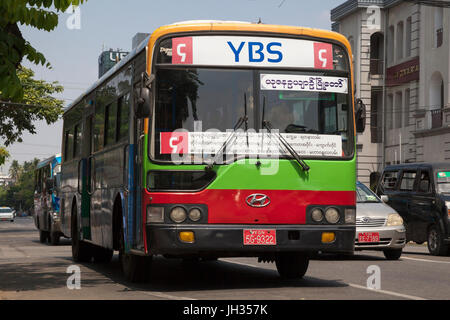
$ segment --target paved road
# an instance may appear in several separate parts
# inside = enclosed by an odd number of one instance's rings
[[[311,261],[308,271],[304,279],[296,281],[281,281],[273,264],[259,264],[255,258],[228,258],[213,262],[185,263],[175,259],[155,258],[153,266],[151,280],[148,284],[133,284],[124,280],[121,274],[117,253],[108,265],[90,263],[78,264],[81,270],[81,290],[69,290],[66,284],[70,274],[66,273],[68,267],[72,266],[70,240],[63,239],[58,247],[39,243],[37,231],[31,218],[17,218],[14,223],[0,222],[0,299],[148,299],[152,300],[205,299],[237,300],[246,299],[270,300],[368,299],[450,299],[450,257],[433,257],[428,254],[425,246],[407,245],[400,261],[387,261],[381,253],[366,251],[356,254],[352,257],[322,256]],[[367,289],[368,266],[379,266],[381,273],[381,290]]]

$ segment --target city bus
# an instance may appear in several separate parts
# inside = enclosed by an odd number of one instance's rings
[[[57,154],[38,163],[34,175],[34,183],[35,187],[34,196],[34,220],[36,227],[39,231],[39,238],[41,243],[48,242],[53,245],[57,245],[62,235],[60,223],[60,215],[59,190],[61,166],[61,154]]]
[[[257,257],[260,262],[274,262],[282,278],[301,278],[307,270],[311,254],[320,252],[352,253],[354,249],[356,192],[356,131],[362,131],[365,118],[363,108],[355,109],[350,45],[346,38],[338,33],[308,28],[225,21],[188,21],[159,27],[119,63],[110,70],[65,110],[62,147],[61,221],[63,234],[72,238],[73,261],[109,262],[116,249],[125,278],[141,282],[149,277],[153,256],[194,260],[208,260],[226,257]]]

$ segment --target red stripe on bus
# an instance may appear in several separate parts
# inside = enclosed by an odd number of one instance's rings
[[[356,196],[354,191],[317,191],[295,190],[228,190],[209,189],[196,193],[151,193],[144,191],[144,209],[149,204],[204,204],[208,206],[208,223],[215,224],[305,224],[306,218],[305,214],[307,205],[316,205],[355,206]],[[246,201],[248,197],[255,194],[267,195],[271,202],[265,207],[258,208],[249,206]]]

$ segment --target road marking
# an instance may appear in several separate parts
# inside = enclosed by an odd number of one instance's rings
[[[245,263],[237,262],[224,259],[220,259],[220,261],[222,261],[235,264],[251,267],[261,269],[266,269],[266,270],[269,268],[265,268],[261,266],[258,266]]]
[[[157,292],[139,291],[145,294],[167,299],[174,300],[197,300],[197,299],[185,297],[175,296],[167,294],[161,292]]]
[[[399,293],[391,291],[378,289],[371,289],[364,286],[359,285],[350,283],[348,283],[349,286],[355,288],[367,290],[372,292],[385,294],[395,296],[413,300],[427,300],[427,299],[420,297],[409,295]]]
[[[437,263],[450,264],[450,261],[440,261],[434,260],[422,259],[406,257],[402,256],[401,259],[412,260],[414,261],[427,262]]]
[[[428,300],[426,299],[421,297],[399,293],[391,291],[385,290],[381,290],[371,289],[364,286],[359,285],[355,284],[349,283],[347,284],[351,287],[366,290],[377,293],[390,295],[404,298],[414,300]],[[229,260],[221,259],[221,261],[223,261],[240,265],[261,269],[261,267],[245,263],[231,261]]]

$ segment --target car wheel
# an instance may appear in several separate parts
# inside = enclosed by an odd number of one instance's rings
[[[438,256],[445,256],[447,253],[448,247],[444,242],[444,238],[438,226],[434,225],[429,228],[427,239],[428,241],[427,243],[429,252],[433,255]]]
[[[277,256],[275,261],[278,272],[281,277],[285,279],[298,279],[302,278],[305,274],[307,270],[309,263],[309,258],[307,255],[299,253],[282,253]]]
[[[78,227],[77,219],[77,215],[75,212],[73,215],[71,230],[72,244],[72,257],[75,262],[90,262],[92,255],[92,247],[87,243],[81,240],[80,239],[80,233]]]
[[[391,249],[387,250],[384,250],[383,252],[387,260],[397,260],[401,257],[402,251],[402,249]]]
[[[152,257],[134,255],[136,254],[126,253],[125,248],[124,231],[123,223],[120,230],[119,255],[119,260],[121,265],[122,271],[126,279],[132,282],[145,282],[149,280],[150,270],[151,265]]]

